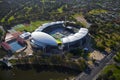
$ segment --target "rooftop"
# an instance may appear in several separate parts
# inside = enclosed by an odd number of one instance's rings
[[[56,22],[46,23],[41,26],[35,30],[36,31],[32,33],[38,32],[43,32],[46,33],[50,36],[51,36],[56,39],[56,42],[59,43],[67,43],[76,41],[81,39],[87,35],[88,33],[88,29],[87,28],[83,28],[71,26],[69,25],[65,26],[64,22],[65,23],[64,21],[58,21]],[[42,35],[41,35],[41,38],[42,37],[46,37]],[[40,33],[39,34],[40,37],[40,35],[41,34],[43,33]],[[33,36],[37,35],[39,35],[37,34],[36,34]],[[40,38],[39,36],[39,41],[40,39]]]

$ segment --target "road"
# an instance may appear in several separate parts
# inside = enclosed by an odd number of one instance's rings
[[[99,73],[106,65],[112,58],[115,54],[112,53],[107,56],[102,60],[100,62],[99,66],[94,67],[91,72],[90,74],[85,74],[87,73],[83,72],[78,76],[77,76],[75,80],[96,80],[96,78],[97,78]]]

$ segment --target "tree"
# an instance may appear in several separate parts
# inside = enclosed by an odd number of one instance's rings
[[[0,42],[3,34],[3,32],[0,28]]]
[[[7,30],[8,23],[6,22],[5,22],[1,25],[3,25],[3,28],[5,32],[3,36],[2,41],[5,41],[5,38],[8,31]]]
[[[83,70],[87,67],[85,66],[87,66],[84,59],[82,58],[77,60],[79,61],[78,62],[82,71]]]
[[[69,59],[73,57],[73,54],[71,53],[66,53],[66,55],[65,55],[68,60],[71,60]]]
[[[0,28],[0,35],[4,34],[3,33],[3,32]]]
[[[62,56],[58,55],[53,55],[50,57],[50,61],[54,64],[62,64],[63,63],[63,59]]]

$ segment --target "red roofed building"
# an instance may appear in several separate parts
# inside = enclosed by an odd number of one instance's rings
[[[21,36],[22,32],[14,32],[16,33],[12,33],[12,34],[14,38],[18,38],[20,34]]]
[[[22,33],[23,32],[16,32],[12,33],[7,33],[5,37],[5,42],[2,42],[0,45],[1,46],[7,51],[12,51],[12,46],[10,46],[9,41],[13,41],[13,40],[17,41],[22,44],[24,44],[24,39],[23,39],[19,37]]]
[[[17,41],[20,42],[21,44],[25,44],[23,43],[25,42],[23,38],[19,37],[18,36]]]
[[[5,42],[18,38],[20,34],[21,36],[22,32],[16,32],[14,33],[7,33],[5,38]]]
[[[11,50],[11,48],[8,43],[4,42],[2,42],[1,45],[4,49],[8,51],[9,50]]]

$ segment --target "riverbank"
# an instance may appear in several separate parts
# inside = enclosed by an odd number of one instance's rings
[[[0,80],[39,80],[37,79],[44,80],[63,80],[67,78],[72,77],[72,78],[80,73],[80,71],[66,67],[62,66],[54,65],[55,66],[51,65],[47,65],[31,64],[18,64],[13,66],[15,67],[11,69],[4,68],[0,68],[0,73],[1,71],[0,76]],[[7,78],[6,76],[7,73]]]

